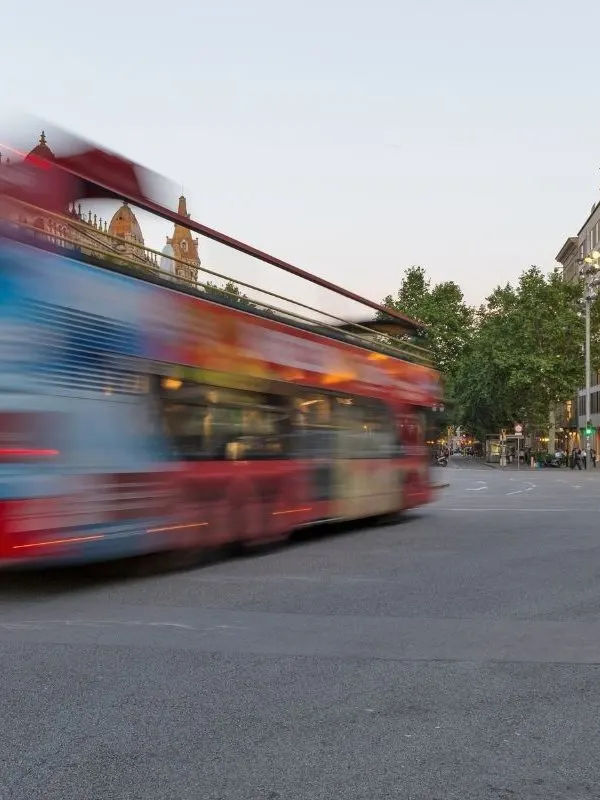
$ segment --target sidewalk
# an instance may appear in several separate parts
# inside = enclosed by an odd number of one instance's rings
[[[570,467],[565,466],[559,467],[537,467],[531,468],[530,464],[521,462],[519,467],[516,461],[511,464],[506,463],[506,466],[502,466],[498,463],[487,463],[484,458],[466,457],[460,457],[463,463],[469,463],[476,466],[505,471],[526,472],[530,473],[543,471],[546,472],[579,472],[576,467],[573,471]],[[582,466],[581,472],[585,472],[600,475],[600,462],[595,469],[592,465],[588,465],[587,469]]]

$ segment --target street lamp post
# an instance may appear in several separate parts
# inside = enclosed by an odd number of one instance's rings
[[[586,458],[588,457],[591,449],[591,329],[591,307],[595,297],[595,292],[599,284],[596,275],[600,266],[600,251],[595,250],[583,259],[585,266],[582,272],[586,279],[586,283],[584,300],[585,304],[585,396],[586,434]]]
[[[590,450],[591,442],[590,438],[591,436],[590,426],[591,416],[591,306],[592,298],[589,292],[586,291],[585,302],[585,402],[586,424],[586,458]]]

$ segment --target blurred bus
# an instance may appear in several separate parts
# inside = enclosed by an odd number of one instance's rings
[[[234,304],[209,296],[201,287],[177,284],[159,272],[143,277],[133,267],[70,249],[5,221],[0,242],[0,565],[85,563],[162,552],[166,563],[193,564],[208,549],[281,540],[300,528],[325,522],[392,517],[433,499],[424,429],[426,413],[439,398],[439,376],[429,366],[392,348],[383,335],[352,334],[347,327],[306,322],[253,305]]]

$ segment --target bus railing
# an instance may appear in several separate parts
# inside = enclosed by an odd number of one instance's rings
[[[88,221],[73,209],[71,213],[62,215],[19,200],[11,200],[13,211],[10,222],[17,230],[25,232],[35,244],[43,244],[96,260],[99,266],[118,265],[134,271],[137,277],[144,278],[156,277],[174,284],[177,289],[200,294],[210,301],[234,306],[244,311],[268,317],[287,324],[311,330],[326,337],[338,339],[368,350],[415,363],[431,366],[431,359],[427,350],[412,341],[409,335],[392,336],[382,333],[374,333],[370,327],[341,317],[308,304],[241,280],[233,279],[227,275],[204,265],[194,265],[199,272],[207,276],[206,280],[193,280],[161,269],[160,263],[165,254],[143,244],[115,236],[93,220],[90,213]],[[241,296],[223,286],[210,285],[208,277],[223,280],[226,284],[265,296],[267,300]],[[170,262],[189,269],[191,264],[172,254],[167,257]],[[296,310],[285,309],[268,301],[275,300],[294,306]],[[318,315],[320,320],[301,312],[309,312]],[[38,223],[31,222],[28,218],[34,218]]]

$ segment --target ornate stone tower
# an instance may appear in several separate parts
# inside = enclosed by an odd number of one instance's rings
[[[133,250],[138,256],[144,248],[144,238],[138,221],[134,213],[127,203],[123,203],[121,207],[115,212],[108,226],[108,233],[118,239],[122,240],[127,249]]]
[[[30,151],[27,157],[28,159],[32,156],[38,156],[46,159],[47,160],[54,160],[55,156],[53,152],[48,145],[47,142],[46,136],[44,131],[42,131],[39,140],[38,144]]]
[[[145,248],[144,238],[139,222],[131,208],[125,202],[114,214],[109,225],[90,210],[83,212],[81,206],[72,202],[63,214],[53,214],[18,203],[13,208],[14,221],[22,224],[28,228],[43,232],[51,243],[70,249],[75,249],[84,254],[110,258],[128,265],[132,264],[155,272],[159,266],[157,256]],[[25,158],[33,159],[37,157],[53,160],[57,157],[49,146],[43,130],[36,145]],[[0,155],[0,169],[9,164],[9,160]]]
[[[144,239],[140,225],[136,215],[125,201],[114,214],[108,226],[108,234],[115,238],[111,243],[111,248],[125,255],[135,262],[147,267],[156,268],[155,257],[146,251]]]
[[[161,269],[186,282],[196,285],[198,278],[198,269],[201,263],[198,253],[198,239],[192,237],[190,230],[183,226],[176,223],[172,237],[167,237],[167,243],[163,251],[163,257],[161,261]],[[180,196],[178,206],[178,214],[189,219],[190,215],[187,211],[185,196]]]

